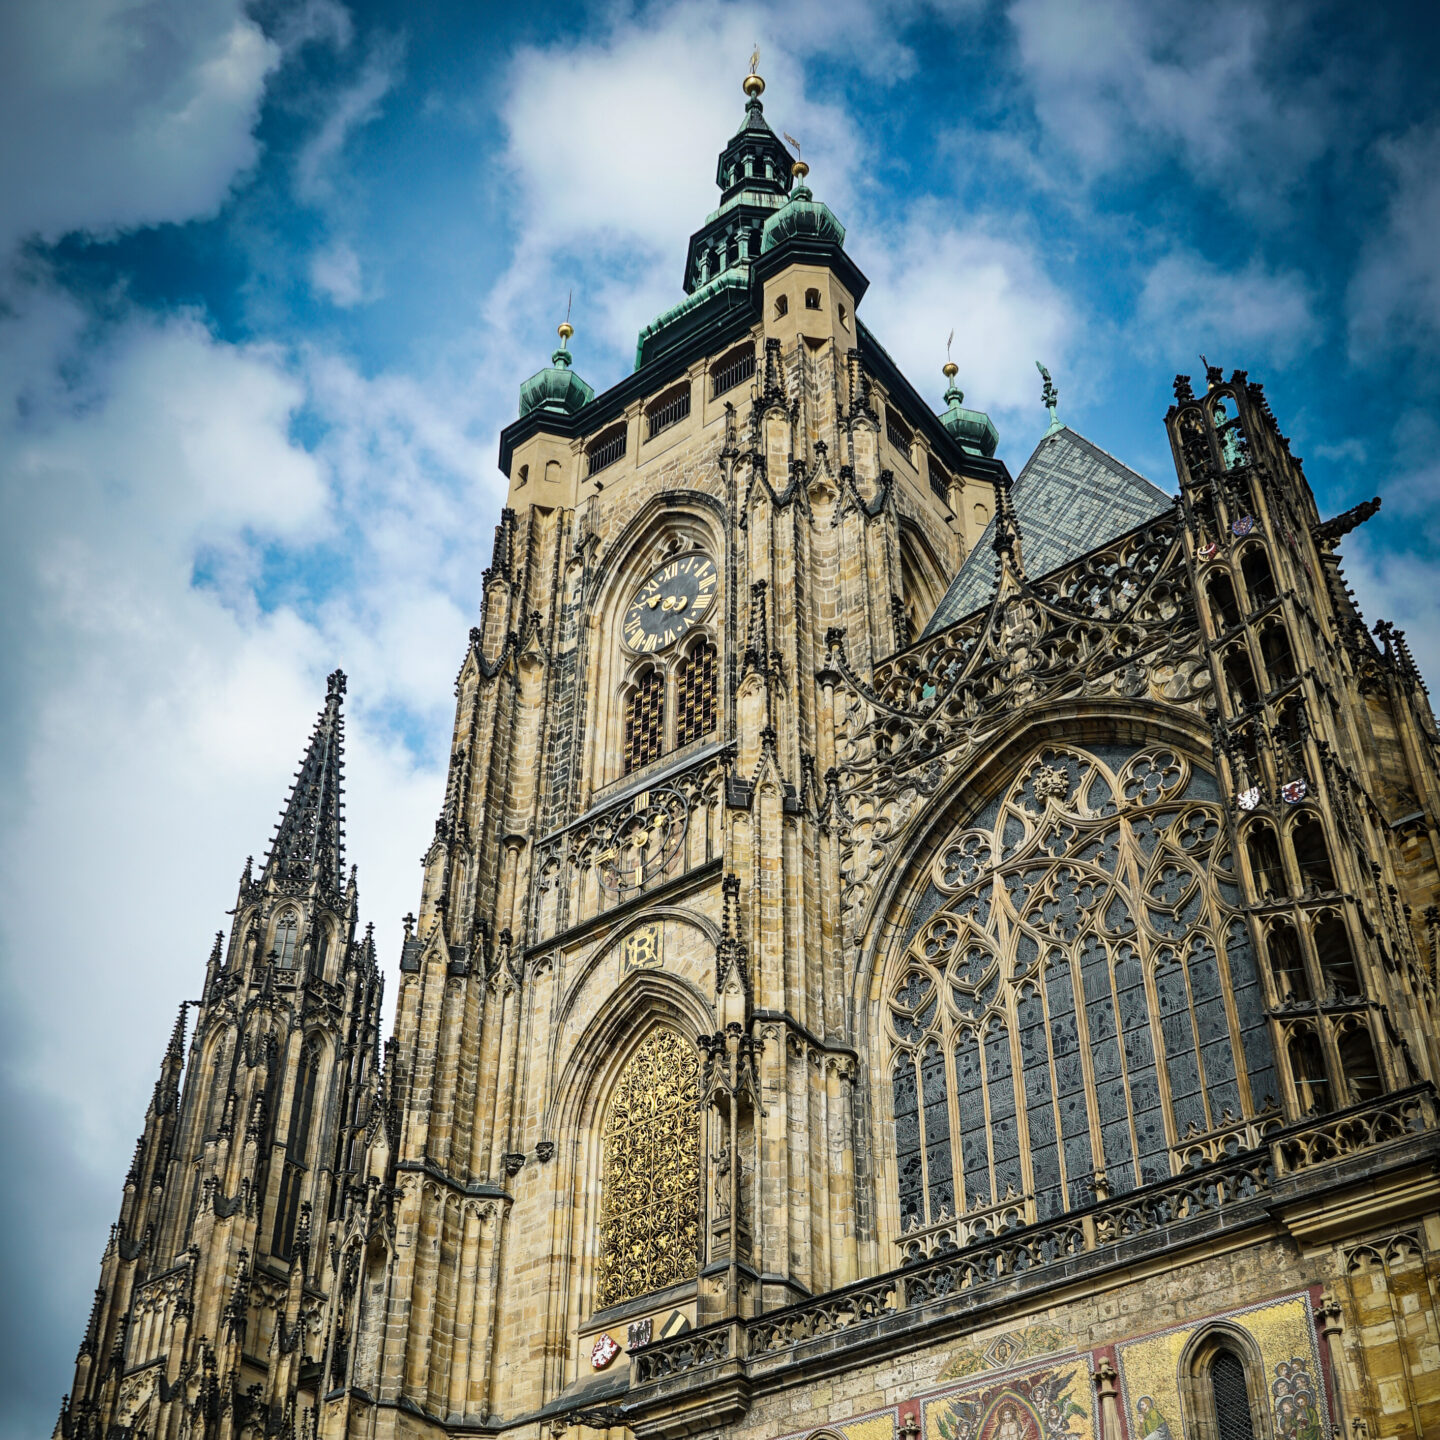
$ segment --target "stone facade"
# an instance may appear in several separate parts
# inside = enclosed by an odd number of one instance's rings
[[[1064,562],[1029,573],[1021,501],[977,411],[931,412],[858,319],[865,286],[831,214],[780,167],[751,76],[745,125],[721,156],[722,205],[691,244],[690,298],[645,331],[637,372],[598,398],[570,371],[569,332],[501,443],[510,490],[460,674],[449,780],[402,950],[393,1040],[378,1066],[374,951],[338,873],[338,678],[261,881],[244,880],[228,951],[212,956],[195,1040],[168,1053],[59,1432],[69,1436],[440,1436],[472,1433],[960,1440],[1401,1437],[1440,1434],[1440,1119],[1435,1100],[1440,783],[1429,699],[1398,631],[1366,631],[1340,575],[1336,546],[1375,506],[1324,521],[1257,383],[1212,369],[1199,396],[1182,376],[1167,418],[1180,494],[1105,543],[1067,550],[1060,518],[1045,542]],[[1025,474],[1102,476],[1108,458],[1055,423]],[[986,604],[926,632],[958,570],[994,560]]]

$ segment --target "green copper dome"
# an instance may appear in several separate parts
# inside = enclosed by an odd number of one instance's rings
[[[788,202],[766,221],[762,234],[761,254],[767,253],[792,236],[801,236],[829,241],[842,246],[846,229],[826,205],[815,200],[809,188],[802,184],[795,187]]]
[[[992,458],[998,445],[998,430],[985,412],[963,408],[963,393],[954,384],[953,379],[944,396],[948,408],[940,416],[941,423],[963,449],[969,453]]]
[[[537,410],[569,415],[577,411],[594,398],[593,388],[570,369],[571,359],[562,336],[562,345],[551,357],[552,364],[523,382],[520,388],[520,414],[522,418]]]

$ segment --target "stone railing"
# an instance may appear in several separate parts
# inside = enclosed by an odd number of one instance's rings
[[[768,1370],[772,1360],[790,1363],[813,1344],[859,1342],[878,1329],[891,1329],[903,1316],[971,1298],[977,1305],[988,1288],[1050,1269],[1073,1268],[1076,1262],[1127,1259],[1121,1246],[1166,1248],[1189,1242],[1219,1224],[1259,1221],[1270,1204],[1313,1188],[1303,1184],[1303,1172],[1411,1139],[1440,1125],[1434,1086],[1424,1084],[1321,1118],[1308,1119],[1265,1136],[1263,1145],[1162,1182],[1092,1205],[1056,1221],[1025,1226],[964,1247],[945,1251],[884,1275],[745,1322],[726,1322],[642,1349],[632,1357],[631,1390],[738,1359]]]

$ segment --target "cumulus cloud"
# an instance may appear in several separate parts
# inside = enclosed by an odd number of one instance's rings
[[[873,282],[862,308],[865,321],[912,380],[938,406],[944,382],[939,373],[948,331],[955,329],[953,354],[968,404],[996,415],[1020,412],[1029,420],[1040,414],[1035,360],[1040,357],[1063,375],[1072,356],[1079,323],[1073,304],[1048,274],[1037,249],[996,222],[957,227],[930,205],[914,209],[900,227],[859,240],[856,249]]]
[[[1227,270],[1196,252],[1176,248],[1159,260],[1147,272],[1137,301],[1134,340],[1140,352],[1183,366],[1192,363],[1196,351],[1209,348],[1216,363],[1245,367],[1262,358],[1282,367],[1295,361],[1314,347],[1322,333],[1310,287],[1294,270],[1272,269],[1255,256],[1240,270]]]
[[[463,394],[402,379],[369,379],[335,356],[218,341],[196,317],[126,313],[102,326],[73,300],[42,284],[9,293],[0,332],[0,624],[0,765],[0,939],[6,994],[0,1111],[10,1116],[27,1183],[73,1185],[69,1202],[5,1262],[16,1292],[41,1298],[30,1333],[0,1350],[0,1382],[17,1435],[49,1423],[82,1322],[100,1248],[169,1022],[179,1001],[194,995],[212,932],[223,925],[245,851],[262,852],[333,665],[349,671],[350,857],[360,865],[362,917],[377,921],[385,959],[393,960],[396,917],[415,904],[419,857],[441,793],[453,681],[489,543],[475,516],[494,511],[490,432],[474,440]],[[28,1202],[12,1192],[5,1201],[19,1215]],[[303,415],[310,448],[294,439]]]
[[[1383,356],[1396,341],[1432,350],[1440,338],[1440,122],[1379,142],[1377,154],[1391,177],[1393,188],[1382,229],[1368,241],[1348,295],[1350,349],[1352,356],[1362,364]]]
[[[212,214],[224,200],[235,176],[253,164],[258,150],[252,132],[267,78],[281,58],[281,47],[263,34],[242,0],[67,0],[50,4],[12,4],[0,8],[0,187],[7,201],[0,213],[0,256],[28,235],[51,241],[71,231],[109,231]]]
[[[1245,206],[1268,208],[1330,144],[1329,108],[1322,102],[1323,80],[1275,79],[1268,67],[1288,50],[1284,13],[1250,0],[1218,0],[1199,20],[1193,11],[1132,0],[1014,0],[1008,10],[1020,65],[1048,143],[1068,156],[1088,177],[1177,156],[1195,175]]]

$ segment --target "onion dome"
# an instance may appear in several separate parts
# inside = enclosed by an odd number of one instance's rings
[[[942,370],[949,384],[943,396],[948,408],[939,417],[942,424],[966,453],[992,458],[998,445],[998,430],[985,412],[963,408],[964,395],[954,382],[959,367],[948,360]]]
[[[559,325],[560,347],[552,354],[551,364],[523,382],[520,388],[520,414],[522,418],[538,410],[550,413],[568,415],[578,411],[594,397],[594,389],[570,368],[572,361],[566,345],[575,331],[568,321]]]
[[[796,182],[787,203],[766,221],[762,234],[761,254],[767,253],[792,236],[799,236],[831,242],[838,246],[843,244],[846,229],[826,205],[814,199],[813,194],[804,181],[808,173],[808,166],[801,160],[792,165],[792,173]]]

